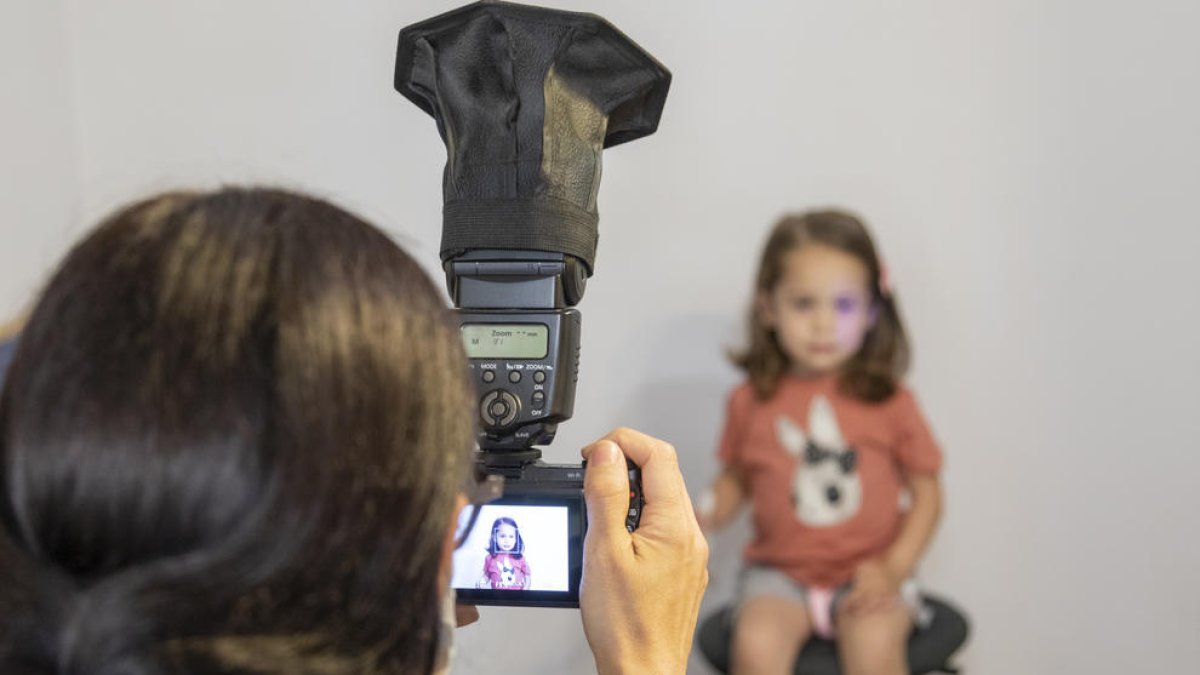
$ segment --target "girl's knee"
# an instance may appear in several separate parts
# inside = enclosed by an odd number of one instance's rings
[[[890,608],[862,614],[853,614],[842,611],[838,613],[837,620],[838,642],[850,648],[871,651],[903,651],[889,648],[905,646],[912,629],[912,620],[906,607],[898,604]]]
[[[737,633],[733,642],[731,665],[732,675],[756,675],[766,673],[781,673],[790,672],[799,652],[799,646],[785,639],[782,635],[768,631],[752,631],[748,630]]]
[[[733,661],[741,667],[736,669],[747,672],[774,672],[784,664],[789,671],[800,648],[810,635],[810,630],[803,606],[795,606],[764,599],[764,602],[749,601],[740,612],[733,631]]]
[[[795,625],[785,621],[771,620],[761,615],[741,618],[734,628],[733,642],[736,653],[776,653],[799,647],[808,637],[808,629],[806,625]]]

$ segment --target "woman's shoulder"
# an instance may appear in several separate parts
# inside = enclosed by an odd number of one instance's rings
[[[17,317],[9,320],[0,319],[0,342],[14,340],[21,330],[25,322],[25,317]]]

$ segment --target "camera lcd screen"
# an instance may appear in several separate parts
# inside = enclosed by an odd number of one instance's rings
[[[504,325],[482,324],[464,324],[461,328],[465,351],[470,358],[498,358],[541,359],[546,357],[548,350],[548,329],[545,325],[533,324],[510,324]]]
[[[478,517],[462,545],[454,552],[452,582],[460,601],[481,604],[561,606],[577,606],[582,564],[583,507],[579,499],[539,496],[506,497],[480,507]],[[458,538],[468,524],[472,509],[466,507],[460,516]]]

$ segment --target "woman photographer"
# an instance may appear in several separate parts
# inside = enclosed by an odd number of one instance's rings
[[[184,673],[432,673],[441,667],[448,640],[442,630],[455,523],[471,456],[473,403],[456,324],[419,266],[377,229],[327,202],[271,189],[224,189],[216,192],[163,194],[131,205],[108,218],[69,253],[25,324],[0,399],[0,672],[117,675]],[[581,602],[584,627],[600,672],[683,673],[704,582],[707,553],[669,445],[620,429],[584,450],[589,521]],[[646,507],[637,533],[624,531],[628,486],[622,452],[642,467]]]

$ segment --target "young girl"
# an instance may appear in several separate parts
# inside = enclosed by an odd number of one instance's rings
[[[524,557],[524,543],[516,523],[512,518],[500,517],[495,520],[492,526],[487,558],[485,558],[483,575],[477,584],[478,588],[505,590],[529,590],[531,580],[529,567]]]
[[[899,383],[908,363],[908,344],[897,308],[867,229],[854,216],[833,210],[786,217],[775,226],[763,250],[749,322],[749,346],[733,360],[748,376],[730,395],[719,455],[723,468],[699,517],[707,529],[722,527],[734,518],[744,501],[752,504],[755,537],[743,553],[746,561],[733,636],[733,674],[791,673],[799,650],[812,633],[836,638],[843,669],[847,675],[906,674],[906,643],[920,604],[911,577],[939,519],[941,453],[911,393]]]

